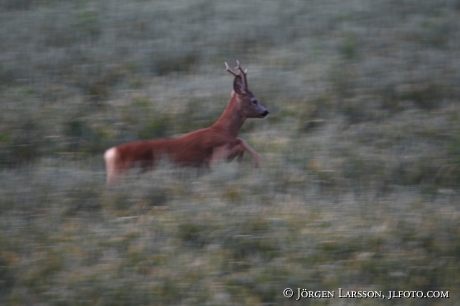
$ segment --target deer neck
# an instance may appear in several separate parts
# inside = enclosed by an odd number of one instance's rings
[[[240,129],[244,123],[246,118],[241,108],[241,102],[236,94],[232,92],[232,96],[226,107],[224,111],[220,117],[213,125],[214,128],[224,131],[233,137],[237,137]]]

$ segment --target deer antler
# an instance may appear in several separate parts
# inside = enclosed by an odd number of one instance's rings
[[[237,67],[234,68],[237,69],[238,69],[243,77],[244,82],[246,90],[247,89],[248,89],[247,74],[247,69],[243,70],[238,60],[236,61],[237,63]]]
[[[234,73],[228,65],[226,61],[225,63],[226,67],[226,71],[230,73],[236,77],[237,76],[238,76],[235,72]]]
[[[235,76],[242,75],[244,83],[245,88],[248,89],[247,74],[247,69],[243,70],[238,60],[236,61],[238,66],[234,68],[237,69],[241,72],[238,74],[237,74],[233,71],[231,69],[228,65],[226,61],[225,63],[226,67],[226,71],[230,73]]]

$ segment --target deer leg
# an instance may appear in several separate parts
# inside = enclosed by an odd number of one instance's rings
[[[239,143],[236,145],[233,148],[227,152],[227,154],[226,158],[228,162],[231,162],[236,156],[238,162],[241,162],[245,151],[245,148]]]
[[[254,167],[259,167],[261,159],[259,154],[248,145],[244,140],[240,138],[236,138],[234,142],[233,142],[229,148],[227,145],[214,149],[212,157],[210,163],[212,166],[217,160],[225,159],[229,162],[236,158],[238,162],[242,162],[241,161],[246,150],[251,156],[253,160]]]
[[[244,140],[240,138],[236,138],[237,144],[234,148],[230,151],[229,158],[235,158],[237,155],[238,157],[237,159],[240,163],[241,161],[245,151],[247,151],[251,156],[253,160],[253,163],[255,167],[259,167],[260,165],[261,160],[260,155],[247,144]]]
[[[241,145],[239,140],[237,140],[230,144],[225,145],[214,149],[212,156],[208,164],[208,165],[212,166],[213,165],[220,160],[225,160],[230,163],[233,159],[237,157],[237,161],[241,163],[245,150],[245,148]]]

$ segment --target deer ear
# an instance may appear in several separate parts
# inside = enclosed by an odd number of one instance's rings
[[[240,75],[236,75],[234,79],[233,86],[233,88],[236,93],[240,95],[244,93],[245,92],[245,88],[244,83],[241,76]]]

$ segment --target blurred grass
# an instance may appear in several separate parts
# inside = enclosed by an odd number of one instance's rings
[[[319,290],[450,290],[449,300],[398,300],[401,305],[458,304],[460,241],[459,223],[460,143],[459,71],[460,11],[459,1],[367,1],[274,2],[174,1],[22,1],[0,0],[0,304],[19,305],[265,305],[292,304],[281,296],[285,287]],[[219,164],[209,174],[165,165],[144,175],[133,172],[118,186],[106,189],[102,154],[108,147],[132,140],[175,136],[212,124],[223,110],[231,92],[231,79],[222,64],[237,59],[249,69],[250,88],[271,114],[266,120],[247,120],[240,134],[263,156],[263,167],[254,171],[247,156],[242,164]],[[347,300],[353,304],[384,304],[378,300]],[[338,300],[304,300],[310,305],[334,303]]]

